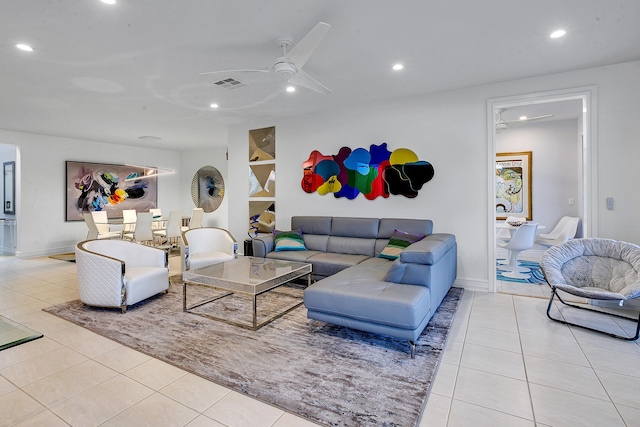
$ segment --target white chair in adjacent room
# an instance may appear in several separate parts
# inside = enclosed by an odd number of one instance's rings
[[[510,241],[508,242],[497,242],[498,246],[509,250],[509,271],[501,273],[505,277],[516,279],[526,279],[530,277],[530,274],[525,274],[525,269],[518,268],[517,256],[523,251],[533,247],[536,232],[538,224],[534,223],[527,223],[518,227],[514,232]]]
[[[563,216],[558,223],[550,233],[540,234],[535,242],[545,246],[554,246],[565,242],[575,237],[579,223],[579,218],[575,217]]]
[[[90,240],[78,243],[75,252],[80,300],[85,304],[92,306],[107,307],[119,307],[124,314],[129,306],[164,291],[168,291],[169,283],[168,255],[165,251],[127,241],[117,240]]]
[[[177,245],[182,234],[181,226],[182,222],[182,211],[171,211],[168,219],[166,228],[161,230],[154,230],[153,233],[155,237],[161,239],[161,243],[167,242],[172,245]]]
[[[182,233],[181,253],[182,257],[182,270],[185,271],[232,260],[236,257],[237,249],[237,242],[234,236],[228,231],[220,228],[210,227],[204,227],[188,230]]]
[[[202,227],[202,222],[204,211],[202,208],[194,208],[192,211],[191,217],[188,226],[185,226],[181,227],[181,231],[186,231],[190,229],[193,229]]]
[[[122,231],[108,231],[108,225],[106,231],[100,229],[96,223],[92,214],[90,213],[84,213],[83,216],[88,229],[87,240],[102,239],[122,239]]]

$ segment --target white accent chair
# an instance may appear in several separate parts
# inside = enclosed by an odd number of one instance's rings
[[[122,240],[88,240],[77,244],[75,252],[80,300],[85,304],[92,306],[121,308],[122,313],[126,313],[127,307],[169,289],[169,279],[168,254],[163,250]]]
[[[575,217],[563,216],[558,223],[550,233],[543,234],[541,233],[536,241],[536,243],[549,247],[561,244],[575,237],[579,223],[579,218]]]
[[[191,217],[188,226],[184,226],[180,228],[183,232],[188,230],[202,227],[202,221],[204,212],[203,208],[194,208],[192,211]]]
[[[83,216],[88,229],[87,240],[102,239],[122,239],[122,231],[109,231],[108,224],[106,228],[102,227],[102,229],[96,223],[92,214],[93,213],[84,213]]]
[[[528,269],[518,267],[517,258],[520,253],[525,250],[533,248],[533,246],[538,223],[527,223],[520,226],[514,232],[510,241],[508,242],[497,242],[498,246],[509,250],[509,271],[501,273],[503,276],[514,279],[528,279],[531,275],[523,273],[528,273]]]
[[[203,227],[187,230],[182,233],[181,254],[183,271],[199,268],[227,261],[233,260],[237,254],[237,242],[233,235],[228,231],[220,228],[212,227]]]

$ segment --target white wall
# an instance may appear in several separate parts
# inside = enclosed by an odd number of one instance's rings
[[[579,216],[580,194],[580,169],[581,155],[579,142],[576,137],[578,130],[578,119],[531,123],[514,127],[498,133],[496,140],[496,152],[513,152],[532,151],[532,220],[547,228],[541,232],[549,233],[562,216]],[[574,205],[569,205],[569,199],[574,199]]]
[[[637,178],[635,159],[639,158],[640,115],[640,61],[619,65],[519,80],[397,100],[373,103],[317,114],[233,127],[229,129],[229,228],[237,237],[246,236],[248,212],[247,144],[248,130],[275,125],[277,138],[277,228],[287,229],[291,215],[307,214],[356,216],[428,218],[434,220],[434,232],[449,232],[455,234],[458,242],[458,285],[479,289],[489,289],[487,228],[490,197],[488,186],[489,150],[487,114],[487,99],[591,85],[597,85],[598,149],[596,197],[598,201],[598,227],[600,236],[640,243],[640,227],[634,227],[640,206],[640,198],[636,197],[634,188]],[[352,201],[302,192],[300,185],[302,174],[301,164],[315,148],[325,154],[335,154],[341,146],[357,148],[387,142],[391,149],[406,147],[416,152],[419,158],[432,162],[436,172],[434,179],[424,186],[417,198],[409,199],[399,196],[369,201],[360,196]],[[605,197],[615,197],[616,209],[608,212],[604,203]]]
[[[11,144],[18,147],[18,156],[16,182],[17,256],[28,257],[73,251],[75,244],[86,237],[87,230],[84,222],[65,222],[65,161],[70,160],[122,164],[127,163],[158,166],[177,170],[177,174],[158,177],[158,205],[166,210],[181,209],[179,197],[180,171],[180,153],[163,150],[157,150],[33,134],[0,130],[0,144]]]

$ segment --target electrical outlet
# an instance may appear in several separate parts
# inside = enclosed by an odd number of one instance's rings
[[[575,204],[575,199],[573,198],[569,198],[568,201],[568,205],[570,206],[574,206]]]
[[[606,199],[607,207],[608,210],[613,210],[614,208],[614,202],[613,198],[610,197]]]

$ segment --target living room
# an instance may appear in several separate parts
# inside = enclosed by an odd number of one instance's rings
[[[194,173],[202,166],[209,165],[219,169],[225,180],[225,197],[219,209],[205,216],[203,224],[227,228],[240,241],[246,237],[248,226],[248,131],[275,125],[277,141],[277,227],[285,229],[294,215],[331,215],[366,217],[402,217],[432,219],[435,231],[455,234],[458,244],[458,277],[455,286],[482,292],[494,289],[493,259],[488,250],[493,221],[491,170],[493,148],[489,130],[487,100],[581,88],[592,91],[592,110],[588,112],[595,125],[592,140],[592,181],[585,186],[591,194],[589,235],[640,243],[640,228],[635,226],[634,214],[640,210],[640,198],[631,196],[631,187],[637,180],[635,160],[640,152],[639,137],[640,57],[623,62],[590,68],[580,68],[527,78],[507,77],[495,82],[440,90],[430,93],[379,100],[296,116],[250,120],[217,128],[210,133],[210,146],[183,150],[158,148],[161,144],[143,146],[127,146],[96,139],[48,135],[37,129],[14,129],[7,125],[0,132],[0,144],[16,148],[16,217],[18,225],[16,253],[17,258],[30,258],[71,251],[86,235],[86,226],[80,222],[64,222],[64,161],[72,160],[153,165],[176,170],[176,174],[159,177],[157,203],[167,210],[181,210],[186,214],[194,206],[188,190]],[[369,201],[361,197],[351,200],[305,193],[301,188],[302,163],[313,149],[331,155],[344,146],[365,148],[387,142],[389,149],[408,148],[435,167],[435,177],[422,188],[417,198],[410,199],[399,196]],[[604,201],[609,197],[615,199],[615,209],[608,210]]]

